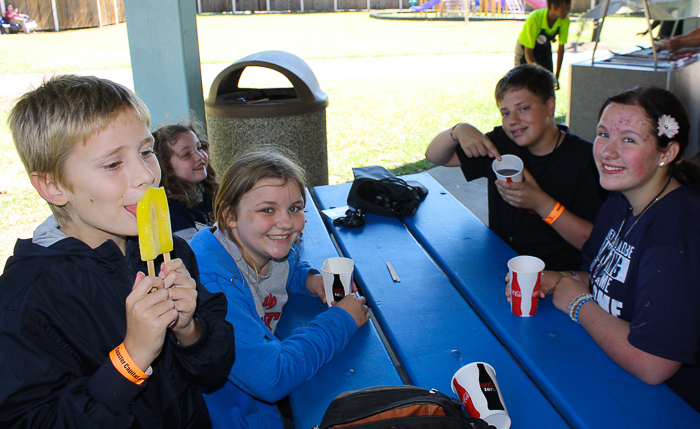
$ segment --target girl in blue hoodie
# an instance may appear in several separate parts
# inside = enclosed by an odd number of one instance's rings
[[[236,361],[224,385],[205,396],[214,427],[261,428],[282,428],[284,423],[275,404],[316,373],[320,367],[345,348],[357,329],[368,321],[365,299],[350,295],[315,318],[308,327],[298,329],[282,342],[273,335],[289,292],[313,295],[326,302],[321,274],[300,259],[295,243],[305,225],[304,211],[305,199],[303,172],[299,166],[283,155],[271,152],[253,152],[242,156],[228,168],[221,179],[214,201],[214,209],[217,225],[200,231],[190,243],[197,257],[202,282],[210,292],[223,292],[228,300],[227,320],[235,326]]]

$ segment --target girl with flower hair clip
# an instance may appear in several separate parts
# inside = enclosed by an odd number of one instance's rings
[[[631,374],[649,384],[666,383],[696,410],[700,411],[700,366],[698,362],[700,338],[700,226],[697,216],[700,211],[700,167],[681,158],[689,140],[689,119],[684,107],[675,95],[660,88],[640,87],[609,97],[601,107],[593,151],[602,187],[612,192],[599,212],[590,237],[582,249],[585,271],[567,273],[545,272],[541,295],[553,294],[553,303],[583,327],[610,358]]]

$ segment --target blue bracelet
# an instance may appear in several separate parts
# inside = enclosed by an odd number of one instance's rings
[[[450,136],[451,138],[455,143],[459,143],[459,141],[454,137],[453,132],[456,127],[462,124],[463,123],[458,123],[451,128],[450,132]]]
[[[574,317],[574,321],[578,324],[580,324],[580,322],[578,318],[579,312],[583,304],[588,303],[586,302],[592,301],[595,299],[593,298],[587,298],[578,303],[578,304],[576,307]]]

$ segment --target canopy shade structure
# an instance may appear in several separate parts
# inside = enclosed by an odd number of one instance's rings
[[[644,0],[610,0],[607,9],[607,15],[626,13],[644,12]],[[649,2],[649,18],[662,21],[678,19],[665,9],[650,1]],[[581,18],[598,19],[602,19],[605,14],[606,2],[604,1],[584,14]]]

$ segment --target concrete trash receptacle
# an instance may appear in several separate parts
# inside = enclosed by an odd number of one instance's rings
[[[328,163],[325,109],[328,105],[328,97],[321,89],[313,72],[301,58],[283,51],[265,51],[245,57],[223,70],[215,79],[211,86],[209,96],[205,102],[205,109],[211,161],[216,173],[221,175],[239,154],[263,145],[281,147],[293,153],[307,173],[308,186],[328,185]],[[261,67],[277,71],[290,81],[292,88],[275,88],[263,89],[238,87],[245,67]]]

